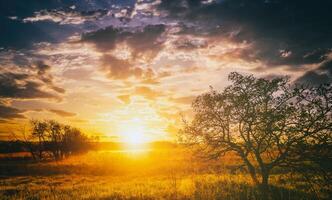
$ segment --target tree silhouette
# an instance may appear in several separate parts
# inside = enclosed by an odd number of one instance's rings
[[[186,121],[180,135],[182,141],[199,147],[200,151],[210,158],[217,158],[228,152],[235,152],[242,160],[254,183],[261,186],[264,192],[269,190],[269,177],[273,168],[277,167],[291,167],[299,170],[304,163],[313,164],[312,158],[316,158],[319,164],[323,159],[331,159],[332,143],[331,137],[332,123],[332,85],[322,85],[318,87],[306,87],[298,85],[291,85],[288,78],[275,78],[271,80],[256,78],[251,75],[246,76],[232,71],[228,79],[233,83],[221,92],[213,90],[197,97],[193,102],[194,118],[190,123]]]
[[[38,156],[37,156],[39,160],[43,159],[43,155],[45,147],[44,146],[46,140],[46,136],[45,132],[47,131],[47,123],[42,121],[35,120],[31,120],[30,122],[32,126],[32,130],[31,135],[33,138],[37,138],[38,142],[34,151],[36,152]],[[36,158],[36,156],[32,156],[35,158]]]
[[[61,159],[73,154],[81,153],[87,151],[91,148],[92,139],[83,134],[79,129],[72,127],[68,125],[64,125],[56,121],[52,120],[43,121],[37,120],[31,120],[31,140],[26,140],[26,144],[30,146],[30,151],[34,159],[43,159],[45,153],[51,154],[54,159],[57,160]]]

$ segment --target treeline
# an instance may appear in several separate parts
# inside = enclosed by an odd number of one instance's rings
[[[46,159],[50,159],[59,160],[67,157],[74,154],[78,154],[86,152],[92,148],[94,139],[89,137],[83,133],[78,129],[69,125],[65,125],[53,120],[39,121],[41,120],[33,120],[29,123],[31,124],[31,128],[28,134],[24,134],[24,140],[20,142],[23,144],[25,151],[30,152],[33,159],[37,161]]]
[[[25,150],[24,146],[24,142],[20,140],[15,140],[11,141],[0,141],[0,153],[5,153],[3,154],[12,153],[24,152]]]

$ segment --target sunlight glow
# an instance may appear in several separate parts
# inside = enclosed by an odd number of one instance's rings
[[[121,134],[121,141],[126,144],[126,148],[135,149],[140,149],[145,148],[146,143],[149,142],[149,138],[146,134],[146,128],[141,120],[137,118],[134,118],[122,124],[120,128]]]

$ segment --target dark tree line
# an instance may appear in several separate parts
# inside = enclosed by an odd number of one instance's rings
[[[69,125],[65,125],[53,120],[43,121],[35,120],[30,121],[31,127],[31,131],[28,135],[24,135],[24,145],[27,151],[29,151],[34,160],[41,160],[51,158],[58,160],[62,159],[74,154],[84,153],[85,152],[92,148],[92,139],[88,137],[84,134],[78,129]]]
[[[15,140],[11,141],[0,141],[0,153],[12,153],[23,152],[25,150],[24,147],[24,143],[22,141],[18,140]]]
[[[196,98],[192,105],[195,114],[192,122],[186,122],[180,134],[182,141],[194,145],[209,158],[218,158],[228,152],[235,152],[242,160],[243,164],[251,176],[254,183],[261,186],[265,192],[269,187],[269,178],[273,170],[277,168],[285,168],[289,171],[294,171],[302,174],[310,180],[315,181],[331,189],[332,169],[332,85],[322,85],[318,87],[309,87],[291,84],[287,78],[275,78],[271,80],[256,78],[251,75],[245,76],[234,72],[229,75],[229,80],[233,83],[221,92],[213,90]]]

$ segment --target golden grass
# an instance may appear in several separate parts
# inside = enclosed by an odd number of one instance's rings
[[[7,170],[10,176],[0,178],[0,199],[18,200],[23,199],[91,199],[172,199],[238,199],[261,199],[262,197],[257,187],[252,184],[250,178],[244,172],[232,170],[233,165],[240,161],[236,157],[230,156],[218,161],[209,161],[199,160],[183,149],[160,149],[146,152],[91,152],[85,155],[73,157],[60,162],[42,163],[35,163],[20,165],[10,164],[0,164],[2,170]],[[284,179],[278,175],[273,175],[271,181],[273,185],[271,199],[312,199],[313,197],[306,193],[306,188],[298,190],[296,185]],[[0,174],[7,174],[4,171]]]
[[[257,188],[253,187],[246,176],[240,175],[222,175],[200,174],[202,175],[182,176],[152,176],[148,177],[132,176],[128,177],[100,176],[64,175],[46,176],[36,176],[14,177],[5,179],[1,181],[0,193],[3,199],[260,199],[260,195]],[[279,194],[274,194],[277,199],[295,199],[299,198],[303,199],[307,198],[305,194],[280,189],[276,190]]]

